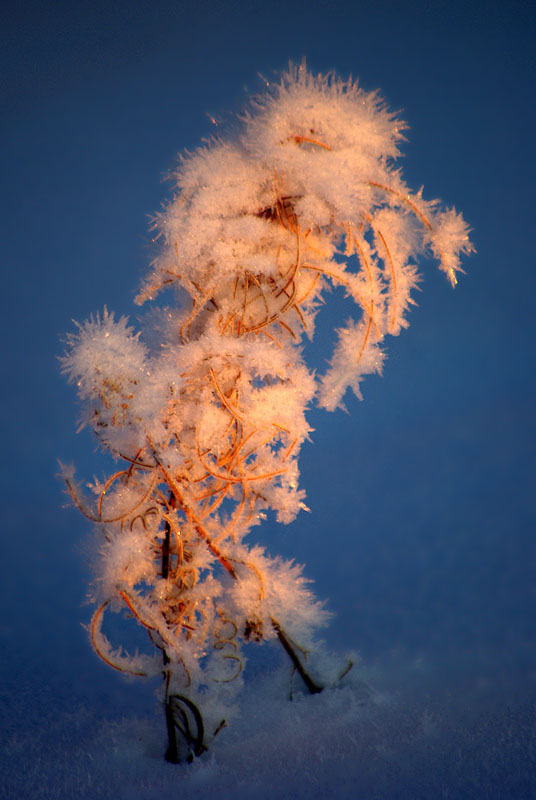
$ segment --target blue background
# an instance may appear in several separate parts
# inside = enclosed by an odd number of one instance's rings
[[[464,697],[466,705],[498,712],[501,703],[527,708],[536,700],[534,489],[534,306],[536,291],[533,237],[534,154],[534,9],[526,2],[254,2],[65,2],[5,4],[2,13],[2,286],[3,404],[1,618],[3,656],[0,688],[8,737],[28,727],[36,732],[52,708],[68,710],[84,701],[111,715],[152,705],[151,692],[125,684],[94,658],[81,625],[91,613],[83,604],[89,575],[85,546],[89,523],[68,507],[57,477],[57,458],[74,463],[87,480],[109,467],[85,431],[75,437],[77,411],[74,392],[59,374],[60,336],[103,306],[137,318],[132,299],[153,252],[147,217],[166,200],[172,187],[162,182],[180,152],[216,132],[208,116],[227,124],[261,85],[257,72],[269,77],[305,56],[311,70],[355,75],[366,90],[377,89],[410,125],[402,166],[409,185],[460,209],[472,227],[477,253],[465,261],[466,271],[454,293],[432,263],[423,265],[424,280],[409,330],[390,342],[384,376],[363,383],[364,402],[348,398],[349,415],[311,412],[314,443],[303,448],[302,479],[311,509],[287,529],[268,522],[256,535],[272,553],[297,558],[336,617],[325,637],[334,649],[358,648],[368,669],[395,690],[427,680],[431,694]],[[344,311],[336,298],[321,314],[318,344],[308,350],[321,368],[329,349],[323,344]]]

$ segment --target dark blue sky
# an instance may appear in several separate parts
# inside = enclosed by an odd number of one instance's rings
[[[313,511],[285,530],[268,523],[258,535],[270,549],[301,561],[336,615],[329,637],[333,645],[360,648],[365,659],[381,661],[400,651],[492,675],[515,674],[527,695],[536,691],[528,664],[534,656],[534,390],[533,317],[536,291],[532,209],[535,180],[534,11],[527,2],[232,2],[69,2],[4,4],[1,23],[3,288],[1,317],[5,380],[3,424],[4,554],[0,586],[6,611],[1,624],[6,643],[7,688],[14,670],[29,683],[37,675],[66,704],[67,692],[107,695],[115,681],[93,657],[80,626],[91,612],[82,606],[88,574],[82,544],[89,526],[74,511],[60,509],[64,500],[56,475],[58,458],[75,461],[86,478],[107,468],[86,432],[76,437],[76,396],[59,375],[60,335],[103,306],[137,317],[132,299],[152,252],[147,218],[167,197],[171,187],[161,181],[183,148],[193,148],[214,132],[207,114],[228,122],[260,84],[256,73],[268,75],[305,56],[311,69],[357,75],[366,90],[378,89],[410,125],[403,166],[409,184],[460,209],[472,227],[477,253],[466,261],[467,272],[454,293],[432,263],[423,265],[423,290],[409,330],[390,343],[384,377],[363,384],[364,402],[349,399],[350,415],[313,412],[314,444],[304,450],[303,481]],[[320,333],[337,324],[339,308],[325,310]]]

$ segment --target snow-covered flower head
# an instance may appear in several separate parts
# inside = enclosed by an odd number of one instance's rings
[[[78,332],[67,337],[68,351],[61,360],[63,371],[67,374],[69,381],[77,384],[79,396],[84,403],[84,424],[91,424],[97,433],[116,428],[132,423],[132,406],[146,375],[146,348],[123,317],[116,321],[113,314],[105,309],[102,316],[96,315],[82,324],[77,324]]]
[[[365,166],[397,157],[400,152],[398,146],[407,125],[387,110],[378,94],[365,92],[351,79],[344,81],[333,74],[313,75],[303,64],[298,67],[293,65],[283,74],[279,83],[271,84],[269,91],[252,99],[252,109],[245,117],[246,128],[243,138],[245,147],[258,158],[277,163],[280,158],[287,164],[296,155],[292,145],[300,144],[309,149],[319,148],[325,152],[343,153],[361,174]]]

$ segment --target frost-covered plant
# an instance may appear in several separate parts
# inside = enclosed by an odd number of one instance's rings
[[[361,377],[382,369],[384,338],[402,331],[418,278],[416,262],[421,254],[434,256],[454,286],[461,254],[471,252],[466,222],[453,209],[445,210],[408,189],[395,165],[405,125],[386,109],[378,96],[330,76],[313,76],[303,67],[291,67],[279,83],[251,102],[239,136],[230,141],[217,139],[180,160],[174,197],[154,221],[162,246],[136,301],[141,304],[169,286],[181,289],[179,308],[159,308],[141,334],[106,312],[79,326],[63,359],[63,369],[77,385],[83,405],[83,421],[122,465],[105,481],[92,486],[94,500],[86,500],[69,470],[64,475],[74,503],[102,529],[103,544],[94,592],[96,609],[89,628],[94,650],[111,667],[137,676],[165,674],[165,704],[170,742],[167,757],[173,761],[200,754],[230,714],[244,664],[241,643],[279,639],[311,693],[321,689],[305,669],[304,652],[327,617],[296,566],[247,545],[246,534],[272,510],[283,524],[291,522],[305,505],[305,492],[299,488],[298,454],[310,431],[305,412],[314,400],[329,411],[341,406],[348,387],[359,396]],[[315,316],[329,288],[341,286],[356,305],[356,316],[338,330],[338,340],[327,373],[318,377],[302,350],[303,336],[313,337]],[[112,646],[100,627],[106,610],[127,610],[148,633],[159,654],[153,657],[128,655]]]

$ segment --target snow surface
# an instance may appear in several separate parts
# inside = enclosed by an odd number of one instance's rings
[[[36,693],[35,715],[25,730],[18,728],[15,706],[11,708],[11,737],[5,746],[0,791],[1,798],[27,798],[147,800],[170,798],[336,798],[358,800],[397,798],[532,798],[535,760],[534,707],[516,697],[511,687],[475,685],[461,684],[438,690],[440,674],[421,664],[399,664],[391,674],[353,672],[338,686],[313,697],[295,693],[293,703],[288,701],[288,670],[283,668],[248,683],[243,697],[241,717],[219,734],[210,751],[190,765],[172,765],[164,762],[165,734],[162,716],[130,715],[114,719],[100,709],[74,703],[70,710],[47,708],[47,698]],[[393,690],[379,691],[371,687],[390,684]],[[504,702],[495,703],[500,692]]]

